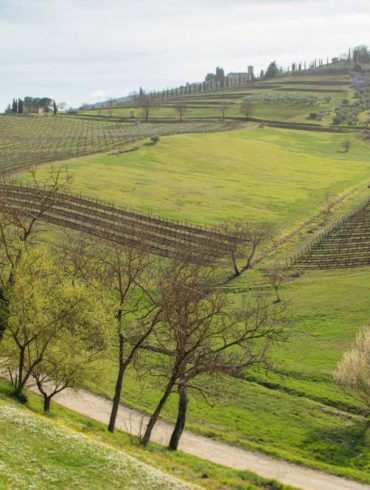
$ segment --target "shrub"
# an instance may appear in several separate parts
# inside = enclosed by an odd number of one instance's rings
[[[347,153],[349,150],[351,146],[351,142],[350,140],[346,140],[342,142],[341,146],[343,150],[344,153]]]

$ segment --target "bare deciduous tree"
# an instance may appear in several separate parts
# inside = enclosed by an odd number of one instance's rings
[[[235,276],[239,276],[241,272],[248,270],[252,266],[252,262],[258,248],[271,238],[272,234],[272,227],[267,223],[254,223],[241,220],[234,220],[223,223],[220,229],[222,232],[230,237],[228,241],[234,274]],[[243,261],[243,265],[239,265],[239,261]]]
[[[179,117],[179,121],[183,121],[183,118],[188,110],[186,104],[182,102],[178,102],[174,107],[174,108],[177,113]]]
[[[323,216],[325,221],[329,218],[331,212],[335,205],[335,199],[332,198],[328,192],[326,193],[325,194],[325,205],[322,211]]]
[[[224,120],[226,115],[226,113],[230,107],[230,106],[231,105],[226,102],[222,102],[219,107],[220,113],[222,120]]]
[[[278,303],[281,302],[281,298],[279,292],[282,283],[284,278],[284,268],[280,264],[276,263],[267,268],[265,272],[265,275],[268,281],[274,290],[276,297],[276,301],[274,302]]]
[[[254,114],[255,108],[255,107],[252,101],[247,99],[244,99],[241,104],[240,107],[240,112],[245,116],[248,118],[252,116]]]
[[[155,374],[165,377],[166,381],[164,391],[148,423],[141,442],[144,446],[149,442],[152,431],[165,404],[172,392],[177,392],[179,400],[177,421],[170,441],[169,448],[176,450],[185,425],[189,390],[195,390],[206,397],[212,391],[214,379],[225,374],[235,373],[264,361],[269,344],[284,337],[283,328],[272,321],[272,309],[264,301],[256,300],[236,316],[231,314],[226,295],[223,290],[212,286],[213,269],[184,261],[171,263],[162,277],[159,287],[160,302],[162,310],[162,325],[155,333],[157,343],[166,355],[162,356],[162,366],[156,366]]]
[[[137,107],[142,109],[144,113],[144,118],[145,122],[148,122],[150,113],[151,112],[153,108],[157,106],[157,100],[153,95],[147,94],[143,91],[140,91],[139,95],[137,96],[136,103]]]

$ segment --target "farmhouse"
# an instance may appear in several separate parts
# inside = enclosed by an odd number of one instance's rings
[[[254,71],[253,66],[248,66],[248,72],[232,72],[228,73],[226,77],[230,85],[240,85],[249,82],[253,80],[253,75]]]
[[[251,79],[249,73],[245,72],[230,72],[227,76],[228,81],[230,85],[241,85],[241,84],[249,82]]]

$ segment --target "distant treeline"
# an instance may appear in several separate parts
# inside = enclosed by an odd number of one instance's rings
[[[16,98],[13,99],[12,103],[7,106],[5,113],[10,114],[12,113],[17,114],[29,113],[50,112],[57,113],[58,107],[53,99],[46,97],[41,98],[25,97],[24,99]]]

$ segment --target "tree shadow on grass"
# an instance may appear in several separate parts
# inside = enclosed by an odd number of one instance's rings
[[[312,454],[317,460],[330,464],[343,467],[348,467],[370,471],[370,422],[365,420],[363,421],[357,421],[332,429],[315,429],[310,432],[304,442],[305,450],[309,449]]]

